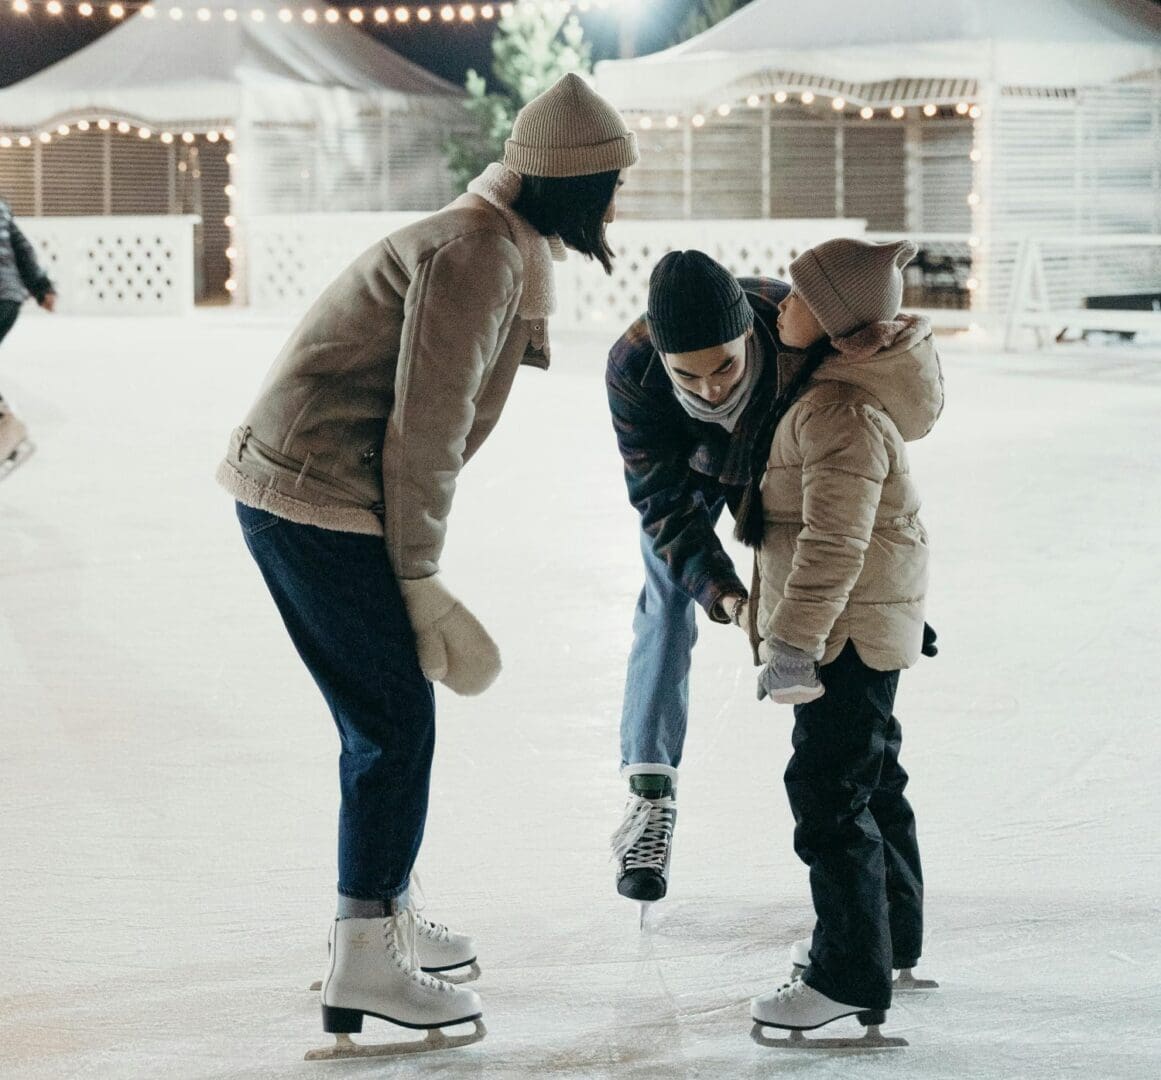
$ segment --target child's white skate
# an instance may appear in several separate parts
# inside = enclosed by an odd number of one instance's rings
[[[754,998],[751,1004],[753,1026],[751,1036],[756,1043],[765,1047],[804,1049],[875,1049],[905,1047],[909,1044],[904,1038],[883,1036],[879,1028],[886,1020],[886,1010],[867,1009],[835,1001],[799,980],[793,980],[771,992]],[[866,1030],[862,1037],[808,1038],[802,1034],[852,1014]],[[786,1038],[772,1038],[764,1032],[766,1027],[788,1032]]]

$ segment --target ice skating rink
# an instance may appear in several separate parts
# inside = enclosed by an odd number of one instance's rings
[[[632,606],[640,583],[635,529],[605,408],[602,374],[607,337],[558,336],[552,372],[522,371],[500,427],[463,475],[450,523],[444,575],[499,640],[507,666],[498,684],[479,700],[439,692],[439,735],[430,819],[420,867],[428,914],[478,937],[487,1040],[409,1061],[304,1063],[304,1051],[326,1043],[310,981],[321,975],[333,902],[337,740],[321,700],[293,653],[212,473],[289,324],[213,311],[183,321],[47,317],[30,310],[0,351],[0,388],[26,419],[40,449],[0,487],[0,1076],[23,1080],[369,1076],[550,1078],[889,1077],[893,1080],[1104,1080],[1161,1076],[1161,742],[1157,660],[1161,598],[1161,349],[1138,345],[1004,355],[970,342],[946,340],[947,414],[913,456],[936,556],[930,611],[942,652],[903,676],[898,704],[928,880],[928,948],[919,972],[941,980],[939,992],[897,997],[884,1032],[908,1038],[909,1049],[854,1054],[762,1049],[749,1040],[748,997],[785,980],[787,944],[812,926],[804,868],[795,859],[781,775],[789,751],[790,709],[754,701],[754,676],[739,632],[704,622],[697,652],[670,895],[641,934],[635,906],[615,895],[606,842],[621,813],[617,728]],[[364,1042],[394,1037],[387,1025],[368,1020]],[[826,1034],[858,1033],[851,1019]]]

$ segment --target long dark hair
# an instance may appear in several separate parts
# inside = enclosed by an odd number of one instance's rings
[[[734,537],[755,550],[760,547],[764,534],[765,522],[760,490],[760,484],[766,469],[773,440],[778,425],[805,388],[821,364],[834,351],[829,338],[824,337],[803,351],[804,359],[801,367],[789,384],[772,399],[757,431],[752,448],[748,481],[735,516]]]
[[[607,273],[611,275],[613,252],[606,240],[604,216],[612,200],[620,173],[616,170],[589,175],[563,178],[524,176],[520,192],[511,207],[544,236],[558,235],[566,245],[599,262]]]

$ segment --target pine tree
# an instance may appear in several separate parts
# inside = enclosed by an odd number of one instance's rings
[[[746,5],[750,0],[692,0],[685,16],[676,29],[669,44],[677,44],[697,35],[713,26]]]
[[[511,14],[500,19],[492,42],[494,90],[489,90],[485,79],[473,69],[467,72],[465,85],[469,95],[465,106],[478,123],[478,131],[468,136],[451,136],[444,145],[450,169],[460,191],[491,162],[499,160],[516,114],[522,106],[554,84],[562,75],[572,72],[587,74],[592,71],[591,50],[579,21],[563,5],[517,4]]]

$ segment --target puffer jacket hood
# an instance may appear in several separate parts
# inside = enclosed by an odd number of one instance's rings
[[[942,412],[944,401],[944,387],[931,324],[921,316],[901,315],[898,319],[865,327],[856,334],[833,342],[839,351],[824,361],[813,379],[850,383],[872,395],[883,407],[906,442],[916,441],[929,433]]]

